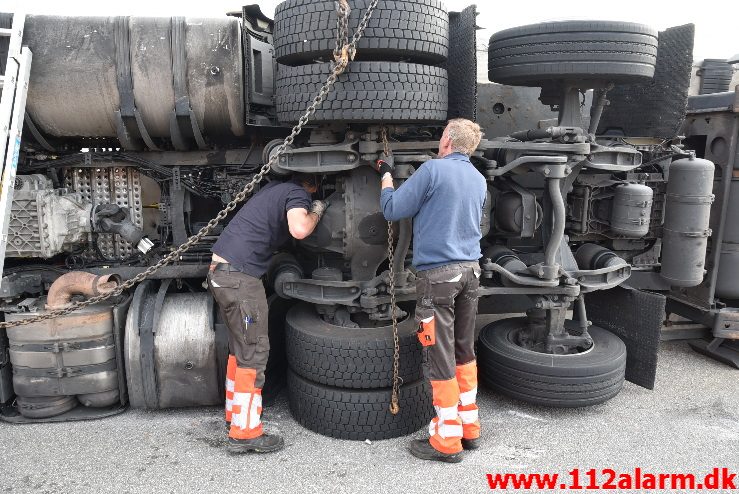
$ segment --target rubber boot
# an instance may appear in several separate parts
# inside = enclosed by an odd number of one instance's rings
[[[480,445],[479,442],[479,438],[472,439],[468,439],[462,438],[461,442],[464,450],[474,450],[478,449]]]
[[[449,454],[438,451],[430,444],[428,440],[413,440],[410,445],[410,451],[413,456],[425,460],[437,461],[451,463],[458,463],[462,461],[462,455],[458,453]]]
[[[238,454],[250,452],[259,453],[267,453],[279,451],[284,448],[284,440],[281,436],[268,434],[263,434],[255,438],[249,439],[240,439],[228,438],[227,451],[232,454]]]

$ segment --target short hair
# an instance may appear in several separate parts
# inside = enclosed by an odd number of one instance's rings
[[[448,136],[451,141],[453,152],[460,152],[469,156],[473,154],[479,145],[483,134],[481,127],[476,123],[466,119],[460,118],[456,118],[448,121],[446,128],[448,133]]]
[[[307,173],[301,172],[292,174],[292,180],[302,185],[314,186],[318,186],[320,181],[318,176],[314,174]]]

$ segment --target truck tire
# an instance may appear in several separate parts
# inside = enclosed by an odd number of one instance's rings
[[[447,58],[449,38],[449,19],[441,0],[380,1],[369,22],[363,36],[358,43],[356,60],[379,60],[398,61],[403,60],[433,64],[443,62]],[[278,62],[287,65],[299,65],[313,62],[317,60],[331,61],[336,41],[336,8],[334,0],[288,0],[278,5],[275,12],[274,27],[275,56]],[[356,0],[351,3],[349,26],[351,36],[367,10],[370,0]]]
[[[558,407],[583,407],[602,403],[614,397],[621,389],[625,380],[626,346],[616,335],[596,326],[591,326],[589,332],[594,342],[593,348],[585,352],[571,355],[554,355],[535,352],[518,346],[514,341],[515,333],[524,327],[527,320],[523,318],[511,318],[489,324],[481,330],[479,341],[479,358],[482,381],[495,391],[535,405]]]
[[[509,29],[496,33],[491,37],[489,47],[489,80],[509,85],[540,86],[544,82],[561,79],[576,80],[602,80],[621,83],[643,82],[654,77],[657,51],[657,31],[641,24],[610,21],[563,21],[536,24]]]
[[[311,122],[335,122],[339,121],[364,122],[434,122],[445,121],[447,114],[448,82],[446,70],[438,67],[400,62],[352,62],[314,114]],[[288,123],[297,122],[314,99],[331,71],[331,64],[313,64],[299,67],[279,66],[276,84],[276,108],[278,121]]]
[[[372,328],[347,328],[333,325],[324,321],[310,304],[295,305],[288,313],[285,321],[287,357],[291,369],[306,379],[330,386],[356,389],[385,388],[392,386],[394,344],[391,326]],[[416,326],[412,313],[398,324],[400,350],[399,373],[404,382],[412,382],[422,378],[421,348],[416,335]]]
[[[431,396],[431,388],[427,381],[421,380],[401,386],[399,394],[400,413],[393,415],[389,409],[391,394],[390,388],[374,390],[352,390],[325,386],[311,382],[289,370],[288,375],[289,406],[291,413],[297,422],[314,432],[334,438],[354,440],[379,440],[393,438],[411,434],[429,423],[434,413]]]

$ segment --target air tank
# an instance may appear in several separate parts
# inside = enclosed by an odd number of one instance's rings
[[[708,160],[691,157],[674,161],[670,166],[666,197],[664,225],[662,243],[661,276],[673,286],[682,287],[696,286],[701,283],[705,274],[705,259],[707,240],[711,233],[709,226],[710,212],[714,197],[712,193],[714,170],[714,164]]]
[[[642,238],[649,232],[650,220],[653,198],[653,190],[645,185],[630,183],[616,186],[611,210],[610,227],[612,232],[629,238]]]

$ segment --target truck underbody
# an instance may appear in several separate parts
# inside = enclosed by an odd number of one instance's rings
[[[366,439],[367,430],[324,424],[321,415],[357,400],[369,406],[386,402],[392,382],[393,312],[400,318],[401,416],[380,418],[366,426],[390,425],[372,438],[393,437],[419,428],[427,419],[431,401],[423,382],[413,315],[415,298],[411,220],[388,223],[380,211],[378,174],[368,166],[388,147],[395,157],[397,186],[435,154],[446,118],[460,117],[487,122],[486,135],[471,160],[489,184],[483,225],[479,313],[526,313],[485,327],[480,337],[481,378],[494,389],[532,403],[567,407],[602,403],[619,393],[625,378],[650,389],[654,384],[657,345],[665,309],[690,317],[688,306],[710,319],[735,296],[731,282],[716,282],[718,260],[734,255],[724,235],[733,167],[737,152],[737,113],[717,111],[713,124],[695,116],[683,126],[692,59],[693,26],[679,26],[660,33],[635,23],[547,23],[540,33],[527,26],[497,33],[489,43],[489,79],[509,86],[477,86],[475,7],[451,14],[436,0],[408,0],[391,19],[380,6],[356,57],[305,129],[276,161],[267,180],[283,180],[298,172],[322,176],[316,197],[331,204],[313,235],[277,251],[264,281],[269,293],[271,354],[266,379],[275,390],[287,378],[293,414],[307,427],[338,437]],[[127,280],[143,272],[204,227],[269,161],[329,75],[335,20],[334,1],[318,1],[309,36],[299,20],[308,13],[299,1],[280,4],[274,22],[251,5],[236,19],[27,17],[24,40],[34,55],[23,137],[8,224],[0,308],[9,322],[45,312],[50,286],[64,274],[75,270]],[[203,283],[220,226],[131,292],[85,312],[8,330],[10,363],[1,360],[0,401],[6,403],[4,419],[18,421],[78,419],[114,413],[127,405],[146,408],[221,404],[227,348],[224,323]],[[540,87],[539,101],[515,103],[550,106],[556,120],[506,123],[512,105],[500,95],[516,86]],[[720,310],[721,342],[738,338],[732,311]],[[405,22],[405,40],[381,33],[395,22]],[[349,20],[356,26],[367,2],[357,1]],[[334,401],[318,397],[326,388],[336,391]],[[542,59],[542,46],[562,44]],[[388,262],[388,240],[394,245],[394,265]],[[717,217],[714,190],[723,190]],[[397,308],[390,303],[391,271]],[[52,351],[44,345],[72,338]],[[49,403],[50,397],[73,397],[63,403]],[[726,131],[714,137],[716,119]],[[20,416],[10,409],[15,394]],[[616,42],[621,50],[598,49]],[[492,91],[497,99],[477,102]]]

